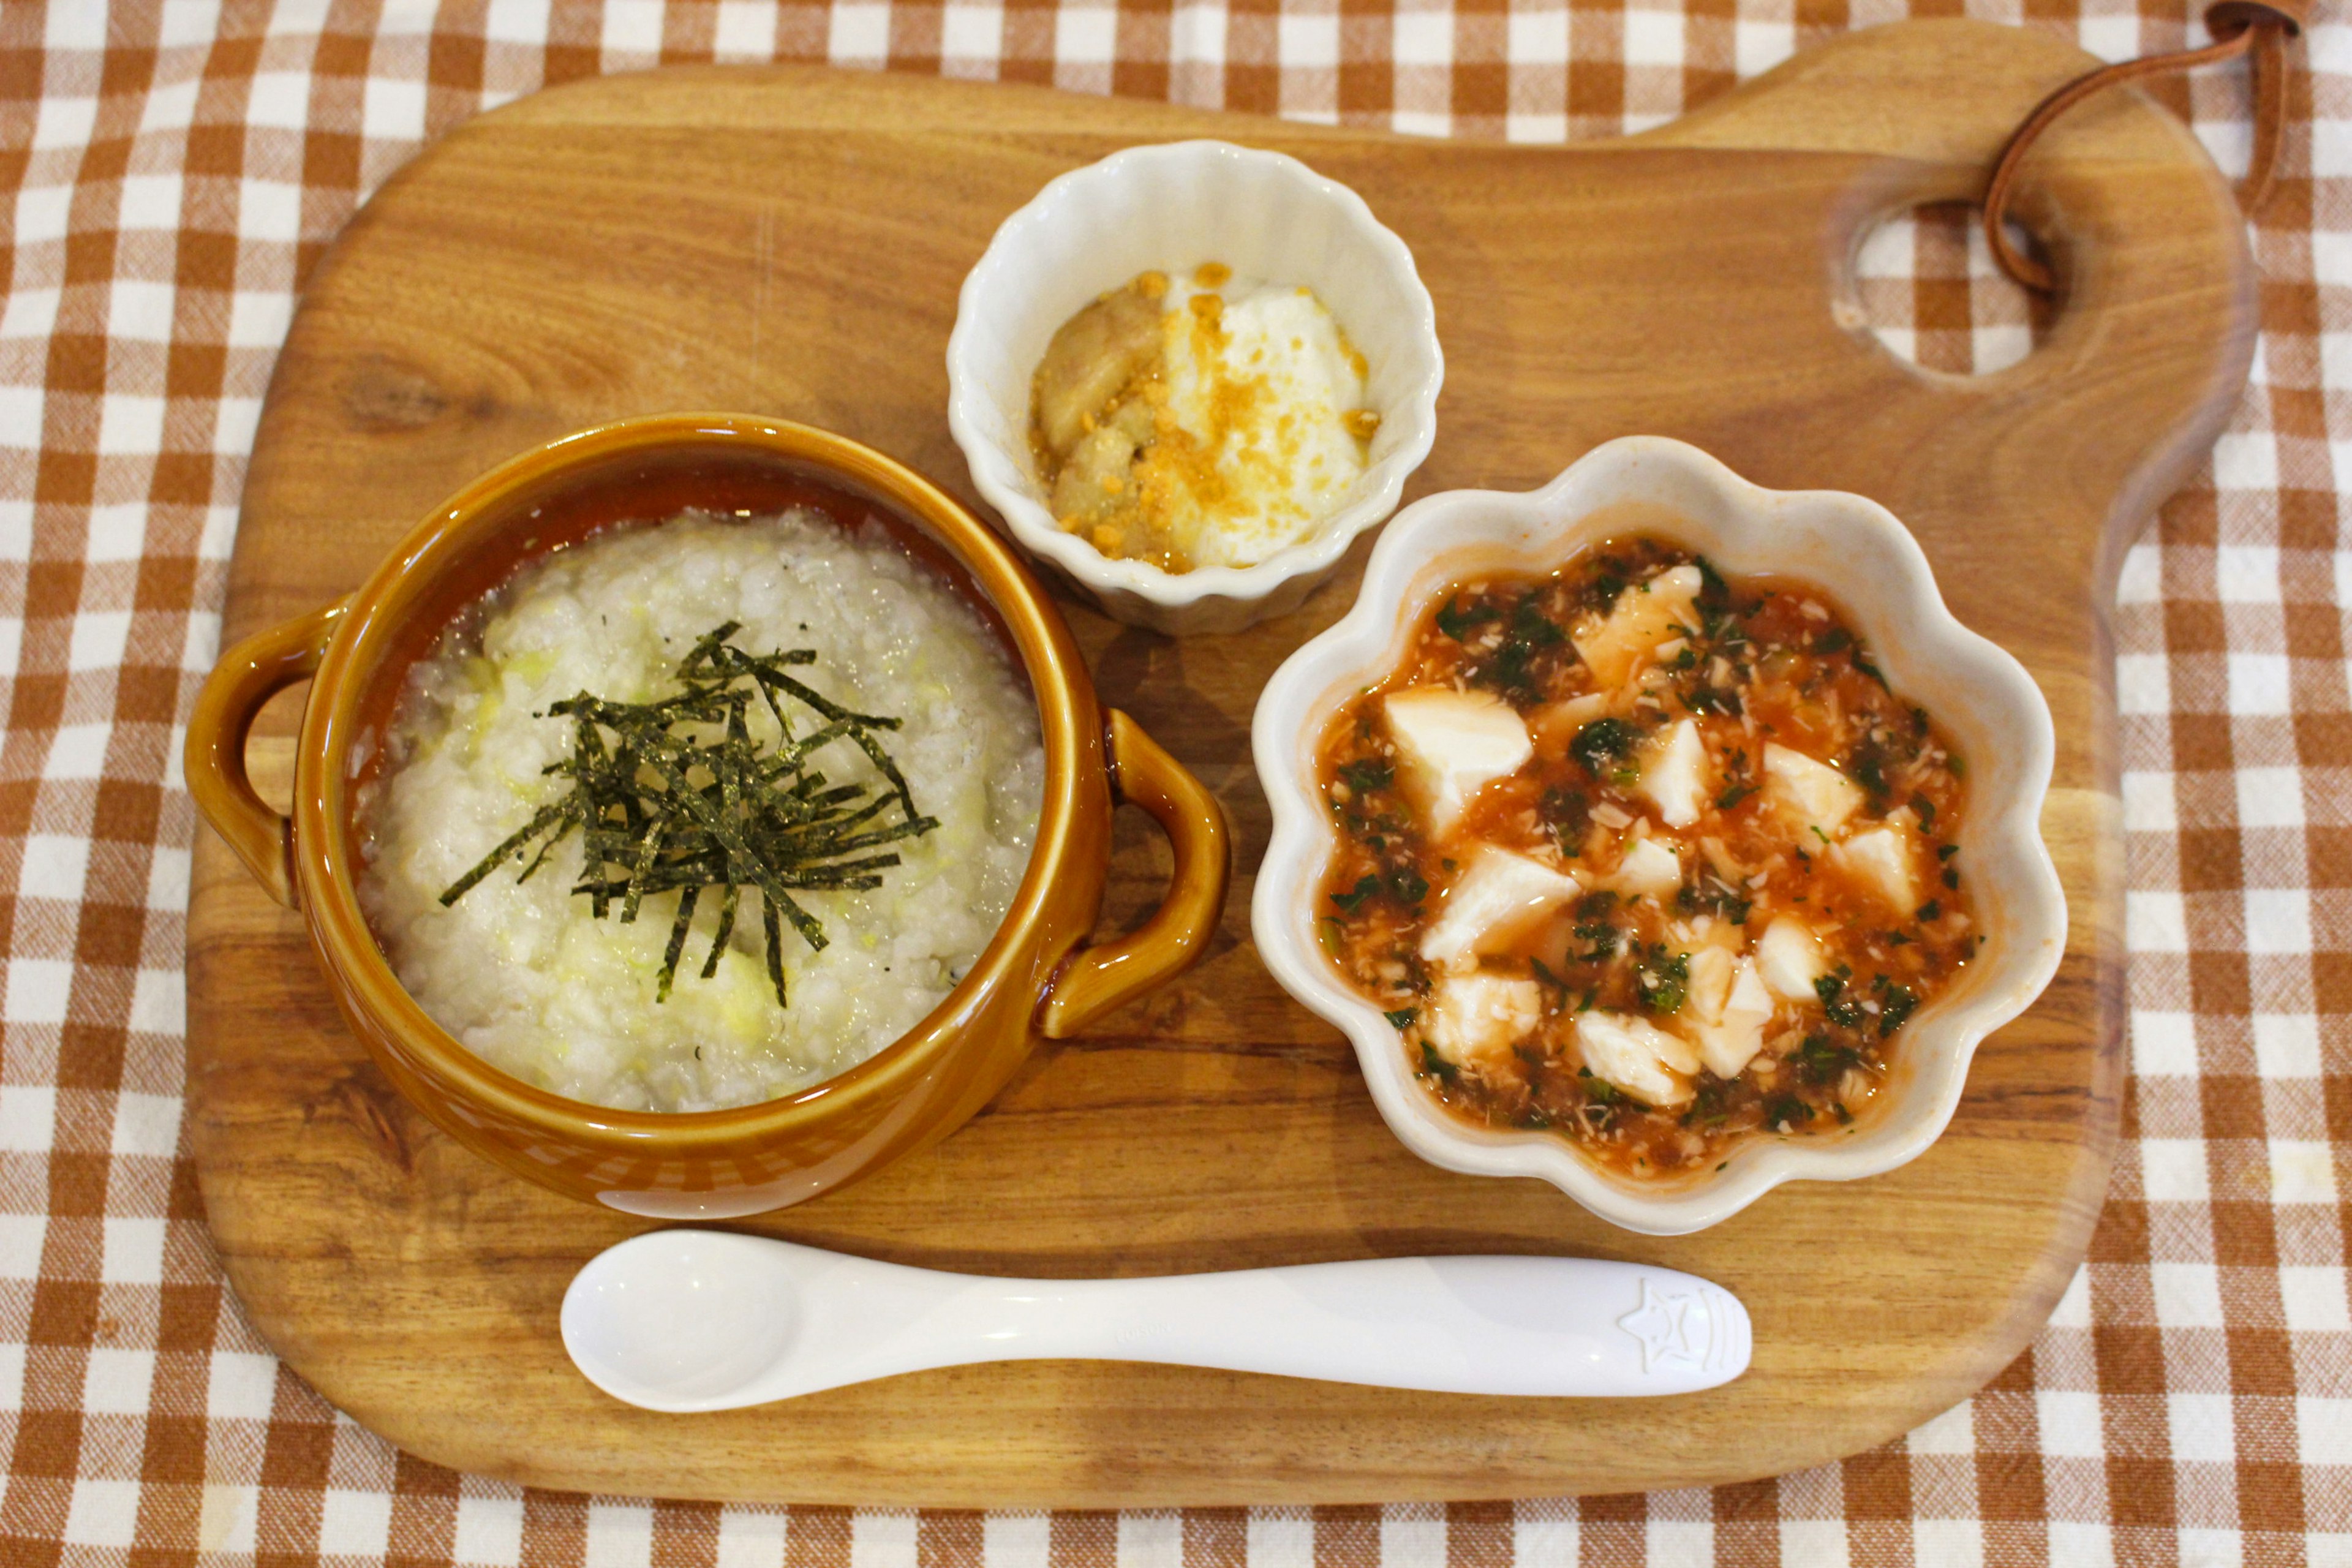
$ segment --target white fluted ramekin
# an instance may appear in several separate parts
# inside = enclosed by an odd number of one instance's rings
[[[1132,148],[1055,179],[1004,222],[963,285],[948,353],[950,432],[967,458],[976,488],[1002,517],[1014,540],[1049,572],[1115,619],[1171,634],[1233,632],[1294,608],[1339,564],[1353,540],[1387,519],[1433,442],[1443,366],[1433,303],[1407,248],[1355,193],[1283,154],[1205,140]],[[1368,405],[1381,416],[1366,471],[1316,535],[1247,568],[1212,566],[1175,574],[1141,562],[1109,558],[1058,525],[1047,505],[1028,440],[1033,375],[1056,330],[1088,302],[1150,269],[1180,276],[1213,260],[1239,276],[1311,288],[1369,363]]]
[[[1426,497],[1397,515],[1372,550],[1359,600],[1346,617],[1292,654],[1263,692],[1253,721],[1255,759],[1274,815],[1271,842],[1256,879],[1252,928],[1264,962],[1291,995],[1348,1033],[1381,1115],[1409,1148],[1435,1164],[1468,1173],[1542,1178],[1609,1222],[1643,1234],[1681,1235],[1722,1222],[1786,1180],[1848,1180],[1890,1171],[1924,1152],[1953,1116],[1976,1045],[2033,1002],[2055,973],[2066,941],[2065,900],[2038,825],[2054,755],[2053,721],[2040,689],[2018,660],[1950,616],[1916,541],[1885,507],[1847,492],[1764,490],[1695,447],[1662,437],[1629,437],[1601,445],[1536,492],[1453,491]],[[1969,800],[1957,840],[1985,942],[1954,987],[1916,1014],[1902,1035],[1885,1097],[1849,1133],[1752,1138],[1736,1147],[1722,1168],[1668,1183],[1640,1182],[1603,1170],[1552,1132],[1479,1128],[1448,1112],[1417,1080],[1393,1026],[1344,980],[1317,938],[1321,886],[1338,840],[1317,780],[1316,742],[1340,706],[1397,667],[1426,605],[1461,581],[1492,572],[1549,573],[1588,544],[1639,531],[1703,552],[1728,574],[1773,574],[1819,584],[1842,605],[1894,689],[1926,707],[1948,731],[1969,766]]]

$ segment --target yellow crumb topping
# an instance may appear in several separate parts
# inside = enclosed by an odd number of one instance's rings
[[[1230,267],[1212,261],[1193,270],[1191,289],[1177,290],[1164,273],[1144,273],[1075,315],[1056,334],[1033,381],[1032,447],[1059,523],[1109,556],[1142,560],[1177,573],[1203,564],[1247,564],[1306,536],[1339,505],[1364,465],[1379,415],[1361,406],[1367,364],[1309,289],[1225,289],[1234,279]]]

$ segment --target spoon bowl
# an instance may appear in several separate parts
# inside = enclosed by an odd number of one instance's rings
[[[656,1233],[665,1245],[639,1255],[643,1267],[605,1268],[584,1291],[578,1281],[567,1294],[562,1326],[567,1347],[572,1347],[575,1316],[593,1336],[599,1385],[629,1403],[666,1407],[661,1401],[704,1401],[756,1383],[786,1357],[800,1316],[794,1259],[778,1250],[740,1246],[745,1238],[716,1231],[677,1230]]]
[[[738,1408],[927,1368],[1003,1360],[1064,1358],[1152,1362],[1431,1391],[1483,1394],[1638,1396],[1695,1392],[1730,1381],[1747,1368],[1752,1336],[1746,1310],[1732,1294],[1696,1276],[1640,1264],[1539,1257],[1402,1258],[1144,1279],[1038,1280],[963,1275],[871,1261],[764,1237],[693,1228],[651,1232],[610,1247],[583,1268],[565,1294],[560,1327],[568,1353],[593,1384],[630,1405],[672,1413]]]

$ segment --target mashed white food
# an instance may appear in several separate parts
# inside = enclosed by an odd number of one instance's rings
[[[483,618],[453,630],[413,672],[394,723],[385,776],[360,803],[370,831],[362,902],[403,984],[451,1035],[507,1073],[565,1097],[621,1109],[693,1111],[770,1100],[843,1072],[908,1030],[948,994],[993,936],[1028,862],[1043,790],[1044,761],[1036,714],[1022,675],[974,612],[873,524],[853,533],[813,511],[738,521],[690,511],[660,526],[614,529],[533,566],[493,597]],[[594,918],[590,900],[571,891],[583,871],[579,835],[571,835],[527,882],[504,865],[446,908],[440,895],[571,785],[541,770],[570,754],[573,724],[544,710],[581,692],[632,703],[672,695],[677,665],[701,636],[731,620],[742,624],[731,645],[752,654],[807,647],[818,656],[793,675],[844,707],[902,720],[887,746],[935,830],[889,845],[902,859],[873,890],[810,890],[795,895],[830,941],[816,952],[788,927],[781,942],[788,1002],[780,1006],[765,968],[760,897],[749,889],[715,975],[699,975],[719,924],[719,898],[703,897],[668,999],[656,1001],[656,983],[680,894],[650,895],[634,922]],[[814,761],[829,783],[888,787],[854,744],[834,742]]]
[[[1056,331],[1033,387],[1033,442],[1057,520],[1108,555],[1148,561],[1168,571],[1254,564],[1309,538],[1343,505],[1365,469],[1379,417],[1366,405],[1368,367],[1325,305],[1307,288],[1236,279],[1222,265],[1209,264],[1185,281],[1150,272],[1092,302]]]
[[[1208,324],[1187,307],[1167,312],[1163,331],[1168,411],[1213,465],[1221,485],[1173,487],[1171,528],[1197,565],[1248,566],[1306,539],[1341,504],[1366,467],[1365,446],[1349,421],[1366,401],[1362,362],[1344,341],[1333,316],[1310,291],[1298,287],[1225,285],[1221,308]],[[1218,291],[1195,289],[1189,299]]]

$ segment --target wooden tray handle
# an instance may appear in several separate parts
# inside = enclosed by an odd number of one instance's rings
[[[202,687],[191,716],[184,749],[184,772],[197,809],[275,900],[289,909],[297,906],[291,858],[292,822],[261,799],[247,775],[245,751],[251,727],[261,708],[273,695],[315,673],[349,604],[342,600],[247,638],[224,657]]]
[[[1113,709],[1107,713],[1106,738],[1113,799],[1139,805],[1156,819],[1171,842],[1175,861],[1171,890],[1145,925],[1120,941],[1078,949],[1066,962],[1048,987],[1039,1024],[1047,1038],[1063,1038],[1185,971],[1202,957],[1219,923],[1230,877],[1229,830],[1220,805],[1204,787],[1124,712]]]

